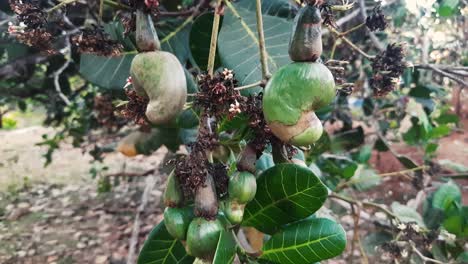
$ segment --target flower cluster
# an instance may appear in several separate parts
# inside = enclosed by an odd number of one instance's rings
[[[38,4],[29,0],[10,0],[10,6],[17,17],[18,25],[9,24],[8,31],[9,34],[15,36],[17,40],[29,46],[31,46],[51,54],[55,52],[52,46],[53,35],[47,30],[47,22],[46,18],[47,16],[44,11],[42,11]]]
[[[195,97],[194,105],[198,107],[204,108],[207,113],[215,117],[220,117],[227,114],[231,118],[241,112],[240,104],[242,104],[246,99],[240,95],[240,92],[234,89],[237,83],[232,70],[224,69],[224,72],[217,72],[213,77],[203,74],[199,76],[199,91]]]
[[[149,99],[138,95],[134,89],[125,89],[126,96],[129,100],[121,111],[121,115],[128,120],[132,120],[138,125],[145,127],[150,127],[145,114],[147,105],[149,101]]]
[[[406,63],[404,61],[405,56],[405,52],[404,48],[402,44],[393,43],[387,46],[386,50],[379,54],[372,60],[372,64],[373,76],[370,82],[373,92],[375,96],[383,96],[394,90],[399,81],[399,78],[403,72],[406,67]]]
[[[197,139],[194,143],[188,145],[191,151],[187,157],[177,162],[175,172],[183,189],[185,194],[188,196],[192,194],[205,182],[206,176],[209,171],[209,163],[206,156],[207,151],[213,151],[218,145],[218,138],[216,133],[213,133],[212,128],[214,128],[216,122],[205,113],[200,118],[200,124]],[[213,175],[213,177],[217,177],[217,175]]]
[[[372,14],[367,17],[366,20],[365,25],[372,31],[376,31],[378,30],[383,31],[388,26],[388,22],[386,20],[385,16],[382,11],[380,5],[377,5],[373,10]]]
[[[119,43],[109,38],[107,34],[97,27],[92,29],[85,29],[71,37],[71,41],[73,45],[75,45],[80,53],[91,53],[100,55],[105,56],[116,56],[120,54],[123,50],[123,46]]]

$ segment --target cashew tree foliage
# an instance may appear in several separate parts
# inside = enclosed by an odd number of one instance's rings
[[[315,263],[345,254],[352,259],[355,248],[363,262],[382,257],[404,263],[417,262],[449,263],[467,261],[464,245],[468,236],[468,209],[462,202],[460,185],[443,175],[443,167],[436,159],[438,140],[456,130],[459,120],[446,104],[452,87],[466,87],[466,42],[454,37],[460,48],[445,56],[443,47],[429,47],[415,43],[414,38],[422,39],[427,26],[454,25],[448,33],[455,37],[466,22],[460,14],[468,12],[465,1],[439,0],[429,6],[417,6],[415,14],[401,1],[389,1],[379,4],[373,1],[271,0],[183,0],[179,1],[137,0],[65,1],[11,0],[0,4],[0,57],[0,116],[14,108],[24,110],[39,104],[48,111],[44,124],[57,126],[57,134],[38,143],[47,147],[46,164],[52,162],[52,154],[62,140],[72,137],[74,145],[89,152],[98,164],[106,152],[118,151],[127,156],[149,155],[163,146],[174,152],[183,146],[188,151],[171,162],[164,199],[164,220],[151,231],[139,254],[138,263],[255,263]],[[366,191],[384,184],[384,177],[406,174],[414,191],[426,194],[423,203],[418,209],[396,201],[386,204],[362,198]],[[373,153],[390,153],[404,170],[380,175],[370,162]],[[384,217],[376,218],[365,238],[359,231],[361,212],[370,208],[370,214],[383,213]],[[395,151],[393,143],[400,141],[423,152],[422,161],[416,161]],[[337,217],[343,210],[354,218],[353,238],[349,237]],[[90,173],[100,177],[100,184],[109,189],[110,183],[101,170],[95,169]],[[421,15],[429,22],[408,33],[406,26],[416,24]],[[458,164],[456,177],[466,177],[467,169]],[[431,62],[427,51],[440,56]]]

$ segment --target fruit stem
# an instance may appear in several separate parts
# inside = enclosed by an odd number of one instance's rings
[[[259,81],[257,82],[243,86],[234,88],[234,90],[242,90],[256,87],[262,85],[263,81]]]
[[[344,36],[352,32],[357,30],[366,24],[364,23],[360,23],[362,24],[359,24],[348,30],[340,33],[341,36]]]
[[[336,35],[336,37],[341,39],[353,49],[365,57],[370,60],[375,58],[375,56],[370,55],[365,52],[357,46],[351,41],[343,35],[342,35],[343,33],[330,26],[327,26],[330,31]]]
[[[208,75],[213,76],[213,75],[215,60],[217,45],[217,41],[219,28],[221,7],[222,3],[223,0],[217,0],[215,10],[213,23],[212,30],[210,46],[208,61],[208,65],[207,72],[208,70]]]
[[[267,55],[265,41],[263,26],[263,22],[261,0],[256,0],[256,6],[257,28],[259,40],[259,43],[260,57],[262,69],[262,76],[264,80],[268,80],[271,76],[271,75],[269,71],[267,59]]]
[[[58,4],[47,10],[46,13],[51,13],[51,12],[60,8],[68,4],[74,3],[75,2],[79,0],[66,0],[62,2],[61,2]]]

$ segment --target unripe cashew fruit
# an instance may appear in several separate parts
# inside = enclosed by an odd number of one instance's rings
[[[193,209],[189,207],[180,208],[176,208],[166,207],[164,214],[164,222],[167,230],[170,235],[179,240],[185,240],[189,225],[194,217],[193,214]]]
[[[161,51],[148,52],[141,53],[135,56],[132,62],[130,71],[132,79],[133,86],[138,95],[149,98],[149,102],[146,109],[146,116],[151,123],[155,125],[160,125],[167,124],[173,119],[182,111],[187,98],[186,77],[182,66],[176,57],[172,53]]]
[[[294,24],[289,46],[289,55],[291,60],[300,62],[305,61],[315,62],[322,54],[322,35],[321,31],[322,21],[320,11],[316,6],[306,4],[298,13],[295,18]]]
[[[151,14],[143,11],[141,8],[138,8],[136,12],[136,43],[139,51],[143,52],[150,51],[160,50],[160,43],[153,23]]]
[[[236,171],[231,176],[229,180],[228,190],[229,198],[233,201],[235,201],[241,204],[245,204],[251,201],[255,196],[257,187],[256,183],[256,179],[254,175],[249,172],[245,171],[240,172]]]
[[[167,207],[182,207],[184,203],[184,195],[182,192],[177,176],[175,175],[175,171],[172,171],[168,177],[167,184],[163,197],[164,203]]]
[[[312,62],[295,62],[284,66],[275,73],[267,84],[263,98],[263,112],[268,125],[275,136],[283,141],[296,146],[307,146],[317,141],[323,133],[323,126],[314,111],[331,103],[334,98],[336,93],[334,79],[332,74],[327,67],[320,63]]]
[[[120,141],[117,147],[117,151],[128,157],[133,157],[139,154],[137,144],[138,144],[145,141],[151,137],[151,133],[147,133],[139,131],[135,131],[129,134]]]
[[[217,196],[213,178],[210,174],[206,174],[205,183],[198,187],[195,193],[194,212],[197,217],[202,217],[211,218],[215,217],[218,213],[218,198]]]
[[[236,225],[241,223],[243,219],[245,204],[239,204],[239,203],[235,201],[228,200],[224,202],[224,214],[231,224]]]
[[[202,259],[208,260],[212,259],[216,251],[217,246],[221,230],[223,229],[223,225],[218,219],[212,220],[207,220],[201,217],[193,219],[189,226],[187,233],[187,241],[186,248],[189,255]]]

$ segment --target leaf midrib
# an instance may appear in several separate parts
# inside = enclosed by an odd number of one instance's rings
[[[225,2],[228,7],[233,13],[234,15],[240,19],[240,22],[242,26],[247,33],[253,40],[257,45],[259,45],[259,41],[254,33],[250,28],[245,22],[241,15],[239,14],[237,10],[231,2],[227,1]],[[274,66],[274,67],[278,68],[277,64],[269,54],[269,53],[265,51],[268,59]]]
[[[296,250],[299,248],[306,247],[307,245],[307,248],[310,244],[317,243],[323,240],[327,240],[330,238],[340,235],[341,234],[337,233],[325,237],[321,237],[321,238],[303,243],[299,245],[293,245],[288,247],[284,247],[273,249],[271,249],[264,251],[263,252],[264,255],[279,252],[290,250]]]
[[[303,191],[297,192],[289,196],[285,196],[285,197],[279,200],[272,201],[272,203],[264,207],[262,207],[262,209],[257,211],[257,213],[253,214],[250,215],[250,217],[245,219],[246,222],[249,222],[250,219],[255,217],[258,215],[262,214],[263,212],[271,207],[276,206],[277,203],[282,202],[286,200],[288,200],[293,197],[300,194],[304,194],[307,191],[316,187],[317,187],[317,184],[316,184],[314,185],[313,185],[309,188],[304,189]],[[326,196],[321,196],[324,197]],[[259,204],[261,205],[260,202]],[[320,198],[319,196],[318,198]],[[250,210],[249,211],[250,213]]]

